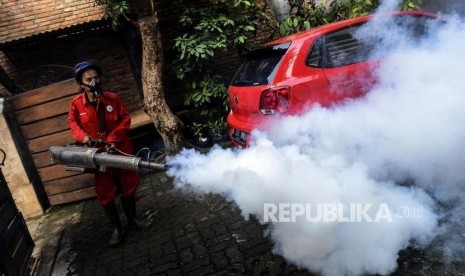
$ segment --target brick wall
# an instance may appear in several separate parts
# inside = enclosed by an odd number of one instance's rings
[[[31,45],[20,47],[16,49],[9,50],[8,55],[14,62],[13,70],[10,69],[15,76],[15,83],[26,91],[33,89],[38,78],[36,77],[37,73],[47,73],[49,78],[62,76],[66,79],[73,77],[73,68],[76,63],[85,60],[93,60],[99,63],[103,68],[104,72],[103,76],[104,88],[115,91],[120,94],[126,104],[131,111],[135,110],[140,108],[139,104],[140,100],[137,91],[136,85],[119,33],[107,28],[75,35],[71,37],[56,40],[44,41]],[[5,68],[9,68],[8,65],[1,65]]]
[[[128,58],[121,43],[122,37],[119,33],[111,30],[91,32],[53,41],[46,41],[30,45],[8,50],[7,54],[13,62],[6,59],[4,54],[0,51],[0,64],[15,82],[26,91],[34,87],[34,75],[42,66],[52,64],[71,67],[77,62],[84,59],[94,59],[104,66],[107,87],[120,93],[124,101],[131,110],[139,109],[140,105],[140,99],[134,77],[131,72]],[[165,92],[169,105],[175,110],[183,109],[183,99],[184,89],[174,75],[170,66],[174,57],[173,42],[174,38],[179,35],[178,20],[183,10],[182,4],[191,3],[190,1],[176,0],[155,1],[160,24],[165,56],[164,79]],[[62,16],[63,21],[61,27],[70,26],[77,9],[82,9],[82,18],[88,21],[100,19],[103,7],[94,7],[94,0],[44,0],[36,1],[17,0],[19,1],[9,1],[0,7],[0,33],[11,32],[10,28],[5,28],[13,19],[5,20],[5,14],[14,15],[19,20],[18,12],[23,12],[29,14],[45,14],[52,6],[57,5],[55,9],[67,13],[68,17]],[[233,49],[215,56],[215,64],[219,71],[224,77],[225,83],[229,83],[240,61],[239,57]],[[253,40],[262,45],[265,36],[269,36],[270,31],[266,30]],[[203,0],[197,0],[195,5],[203,5],[209,1]],[[18,32],[15,38],[24,37],[25,33]],[[48,21],[53,23],[55,16],[53,12]],[[29,15],[22,19],[26,21],[33,21]],[[43,32],[43,28],[34,29],[35,33]],[[0,93],[5,90],[1,85]],[[10,3],[15,2],[16,6]],[[41,5],[48,5],[46,8]],[[0,43],[5,39],[1,38]]]
[[[0,65],[5,72],[10,78],[14,79],[16,76],[13,64],[12,65],[10,61],[7,57],[1,50],[0,53]],[[10,95],[9,91],[2,85],[0,85],[0,96],[9,97]]]
[[[101,19],[104,10],[104,6],[96,6],[93,0],[12,0],[6,1],[2,0],[0,8],[0,43],[26,37],[40,33],[59,29],[82,23]]]

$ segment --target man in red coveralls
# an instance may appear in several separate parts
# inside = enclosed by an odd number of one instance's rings
[[[127,134],[131,121],[130,115],[118,95],[112,92],[102,92],[100,84],[101,68],[96,64],[85,61],[75,65],[75,78],[83,92],[74,98],[70,107],[68,120],[74,139],[78,142],[91,146],[95,146],[95,140],[106,141],[105,150],[113,154],[117,150],[132,155],[132,146]],[[121,195],[121,203],[128,222],[128,226],[134,226],[139,228],[149,226],[152,221],[143,221],[136,218],[135,197],[136,189],[140,182],[139,174],[135,171],[107,168],[106,172],[95,172],[95,189],[99,202],[103,207],[110,222],[114,229],[110,242],[111,247],[117,245],[122,241],[122,226],[115,202],[118,191]]]

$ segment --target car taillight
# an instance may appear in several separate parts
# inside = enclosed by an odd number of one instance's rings
[[[259,108],[263,114],[267,115],[271,114],[275,114],[276,112],[283,113],[287,111],[289,104],[289,100],[290,88],[289,86],[280,87],[272,88],[265,90],[261,94],[260,99],[260,103]]]

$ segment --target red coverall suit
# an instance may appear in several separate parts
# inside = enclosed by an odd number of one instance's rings
[[[98,98],[96,108],[87,99],[84,92],[74,98],[70,107],[68,119],[72,134],[76,141],[82,142],[85,136],[89,135],[93,139],[102,139],[108,143],[114,143],[117,149],[125,153],[132,154],[132,146],[127,134],[131,121],[130,115],[123,103],[118,95],[112,92],[105,92]],[[121,170],[109,168],[105,173],[97,172],[95,175],[95,190],[98,197],[99,203],[103,206],[115,200],[116,196],[116,185],[115,172],[119,171],[119,176],[121,187],[121,194],[124,198],[135,193],[136,189],[140,182],[140,178],[137,172],[128,170]],[[105,107],[105,132],[100,134],[97,108]]]

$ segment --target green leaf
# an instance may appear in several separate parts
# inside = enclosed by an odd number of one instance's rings
[[[249,25],[250,26],[245,26],[244,29],[246,31],[253,31],[256,29],[254,27]]]
[[[303,26],[304,24],[304,29],[308,29],[307,30],[311,28],[310,22],[308,21],[304,21],[304,22]]]
[[[294,18],[293,21],[293,26],[296,27],[299,25],[299,19],[298,18]]]
[[[197,93],[198,94],[194,94],[192,98],[193,98],[193,100],[197,102],[201,100],[202,95]]]
[[[288,29],[286,24],[280,24],[279,27],[279,32],[282,36],[283,35],[287,34]]]
[[[290,26],[292,25],[292,18],[290,17],[289,16],[286,20],[287,25]]]

